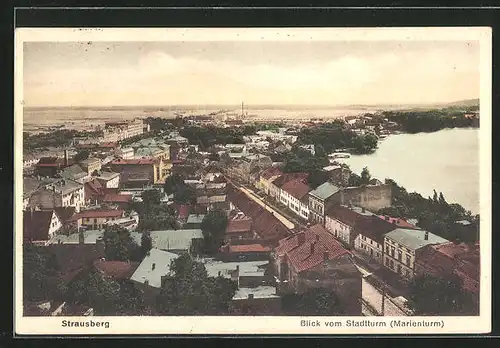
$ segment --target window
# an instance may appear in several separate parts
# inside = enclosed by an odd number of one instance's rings
[[[388,266],[389,266],[389,260],[387,257],[385,260],[385,265]]]
[[[395,249],[393,248],[391,248],[391,256],[394,257],[395,253]]]
[[[390,246],[386,245],[386,253],[389,253],[389,247]]]
[[[397,272],[398,274],[402,274],[402,271],[401,266],[399,263],[397,266]]]
[[[401,263],[402,259],[402,252],[400,251],[398,251],[398,259]]]
[[[409,265],[410,265],[411,257],[408,255],[406,255],[406,264]]]
[[[97,224],[97,218],[94,218],[94,224]]]

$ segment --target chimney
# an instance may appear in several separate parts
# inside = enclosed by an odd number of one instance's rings
[[[152,270],[156,269],[155,268],[155,263],[152,263]]]
[[[362,213],[365,213],[366,211],[364,207],[362,207]]]
[[[428,240],[429,238],[429,232],[426,231],[424,235],[424,240]]]
[[[69,155],[69,151],[68,150],[64,150],[64,166],[68,166],[69,161],[68,159]]]
[[[239,275],[240,266],[238,265],[236,265],[236,271],[238,274]]]
[[[254,299],[254,294],[249,294],[248,297],[249,301],[250,300]]]
[[[326,250],[323,254],[323,261],[326,262],[329,260],[329,252],[327,251]]]
[[[318,235],[315,236],[316,241],[319,241],[320,240],[320,236]]]
[[[298,242],[299,246],[305,243],[305,234],[302,232],[298,234]]]
[[[312,244],[311,242],[311,254],[314,254],[315,248],[315,243],[317,242],[313,242]]]

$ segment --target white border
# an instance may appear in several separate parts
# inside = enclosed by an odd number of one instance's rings
[[[246,28],[147,29],[91,28],[78,29],[64,28],[21,28],[15,30],[15,135],[14,139],[15,151],[14,210],[15,244],[15,333],[20,334],[56,334],[73,335],[100,334],[397,334],[420,333],[434,334],[451,333],[486,333],[491,331],[491,138],[492,32],[490,27],[441,27],[434,28],[279,28],[250,29]],[[416,41],[455,41],[480,40],[480,114],[480,172],[481,260],[480,317],[407,317],[398,319],[441,321],[444,327],[436,328],[402,327],[391,329],[390,324],[397,317],[338,317],[325,319],[319,318],[285,317],[94,317],[74,318],[52,317],[22,317],[22,175],[23,85],[23,42],[28,42],[121,41],[155,42],[163,41],[302,41],[306,40],[333,41],[345,40],[352,41]],[[63,328],[61,322],[66,319],[77,320],[109,321],[110,328]],[[343,328],[313,327],[302,327],[299,322],[304,319],[325,321],[336,320],[344,322]],[[345,327],[349,319],[385,322],[388,327]]]

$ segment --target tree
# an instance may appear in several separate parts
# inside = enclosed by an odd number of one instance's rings
[[[327,154],[324,148],[321,144],[317,144],[316,146],[315,144],[315,156],[321,158],[323,158],[327,156]]]
[[[309,185],[312,189],[314,189],[321,185],[329,180],[329,176],[327,172],[323,171],[315,170],[310,173],[309,173],[307,181]]]
[[[226,214],[222,211],[218,210],[214,210],[209,212],[204,218],[201,224],[201,228],[203,233],[205,244],[206,251],[209,253],[217,253],[219,249],[223,244],[226,229],[228,221]]]
[[[178,187],[184,184],[184,180],[181,175],[177,174],[179,173],[174,173],[166,178],[164,185],[164,191],[168,194],[173,194],[177,191]]]
[[[364,167],[361,173],[360,182],[361,180],[361,185],[368,185],[371,179],[371,175],[367,167]]]
[[[443,278],[440,278],[429,275],[424,275],[415,277],[409,287],[410,295],[407,305],[409,309],[411,309],[415,315],[427,316],[428,315],[454,315],[459,314],[465,311],[468,304],[468,297],[462,289],[462,282],[460,278],[452,273]]]
[[[25,301],[52,300],[62,300],[67,289],[65,284],[60,275],[57,262],[54,255],[48,253],[44,247],[40,247],[30,244],[25,244],[23,247],[23,297]]]
[[[157,310],[162,315],[206,315],[227,314],[230,302],[236,293],[237,287],[236,283],[230,280],[219,277],[215,278],[209,277],[203,264],[194,260],[188,254],[184,254],[172,261],[170,274],[165,276],[157,301]]]
[[[136,243],[132,238],[129,231],[126,229],[115,225],[106,226],[103,235],[104,249],[106,260],[111,261],[126,261],[131,260],[136,253],[139,247]]]
[[[180,186],[174,194],[174,202],[178,204],[192,204],[196,203],[196,193],[195,189],[190,186],[183,184],[184,185]]]
[[[116,315],[119,308],[119,303],[120,285],[115,281],[102,275],[100,272],[93,268],[92,268],[71,283],[68,288],[67,297],[68,302],[79,305],[86,305],[92,307],[94,310],[96,315]]]
[[[285,313],[292,315],[311,315],[330,316],[343,315],[343,309],[337,295],[332,290],[323,288],[312,288],[301,294],[287,294],[282,297],[282,307]]]
[[[138,230],[143,231],[161,230],[168,229],[178,229],[177,215],[175,211],[172,207],[165,204],[161,204],[157,205],[153,205],[147,209],[142,209],[140,216]]]
[[[147,209],[152,206],[154,205],[158,205],[160,204],[161,196],[160,191],[156,189],[151,189],[142,192],[141,197],[146,208]]]
[[[152,239],[150,233],[147,231],[146,231],[142,233],[141,238],[141,247],[142,255],[145,256],[152,248]]]
[[[90,154],[88,150],[81,150],[83,151],[79,151],[74,157],[74,162],[76,162],[77,163],[82,161],[88,159]]]
[[[358,175],[354,173],[351,173],[348,180],[348,186],[352,187],[356,187],[361,185],[361,177]]]

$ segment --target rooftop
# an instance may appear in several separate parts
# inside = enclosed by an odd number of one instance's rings
[[[98,218],[115,217],[119,217],[123,216],[124,212],[124,211],[120,209],[116,210],[112,209],[113,210],[88,210],[82,211],[72,217],[72,220],[75,221],[82,218]]]
[[[67,236],[65,235],[56,235],[50,240],[50,244],[80,244],[80,237],[79,233],[74,233]],[[99,239],[101,239],[104,233],[104,230],[87,230],[83,232],[84,238],[84,244],[96,244]]]
[[[231,253],[237,253],[256,252],[270,252],[271,248],[264,246],[260,244],[242,244],[240,245],[230,245],[228,248],[228,252]]]
[[[191,214],[188,216],[187,223],[190,224],[201,224],[205,216],[205,214]]]
[[[229,220],[226,228],[226,233],[238,233],[251,231],[252,225],[252,219],[245,217],[246,218]]]
[[[119,159],[112,161],[111,164],[116,165],[151,165],[156,163],[155,160],[151,159]]]
[[[114,261],[98,260],[94,262],[94,267],[98,270],[102,272],[106,276],[111,277],[115,279],[129,279],[134,273],[137,268],[138,268],[139,264],[138,262]]]
[[[128,194],[115,194],[109,193],[104,196],[103,201],[104,202],[123,203],[128,203],[132,201],[132,195]]]
[[[340,189],[336,186],[329,182],[325,182],[314,190],[309,193],[309,194],[318,198],[322,200],[325,200],[334,194],[338,192],[339,192]]]
[[[171,230],[151,231],[150,233],[153,245],[155,248],[163,250],[189,250],[193,239],[203,239],[203,234],[201,229],[182,229],[178,230]]]
[[[97,178],[101,180],[108,181],[113,179],[120,175],[120,173],[105,171],[101,171],[97,177]]]
[[[402,245],[410,249],[415,250],[427,245],[432,244],[440,244],[449,242],[449,241],[434,234],[423,230],[397,228],[393,231],[386,234],[386,237],[391,239],[397,243]],[[428,238],[426,241],[425,236],[428,233]]]
[[[281,188],[281,189],[289,194],[295,198],[299,200],[306,196],[310,189],[309,185],[306,184],[303,179],[292,179],[284,184]]]
[[[241,300],[248,299],[252,294],[254,299],[271,298],[280,298],[276,293],[276,288],[269,286],[259,286],[252,288],[239,288],[234,295],[233,300]]]
[[[230,278],[232,274],[236,272],[238,266],[239,268],[239,276],[264,276],[265,271],[269,264],[269,261],[261,261],[239,262],[225,262],[215,261],[212,259],[205,259],[204,262],[207,272],[210,277],[216,277],[220,274],[222,276],[226,278]]]
[[[52,219],[54,212],[53,210],[48,210],[44,211],[23,211],[23,237],[29,240],[36,241],[49,240],[49,230]]]
[[[280,256],[287,255],[289,261],[292,267],[298,272],[306,271],[324,262],[326,257],[329,261],[335,259],[350,253],[342,246],[343,245],[319,224],[311,227],[282,240],[280,240],[279,245],[275,250],[276,254]]]
[[[61,171],[60,175],[64,178],[72,179],[77,180],[81,179],[87,176],[88,175],[77,163],[73,165],[65,168]]]
[[[150,286],[157,288],[161,288],[161,278],[170,272],[170,266],[172,261],[176,259],[179,255],[165,251],[160,250],[153,248],[150,251],[142,261],[133,274],[130,279],[139,283],[144,284],[146,283]]]

